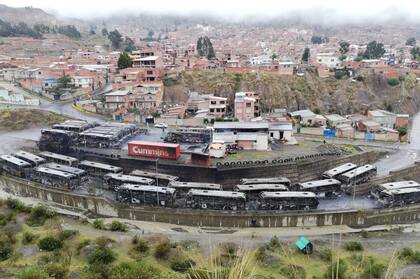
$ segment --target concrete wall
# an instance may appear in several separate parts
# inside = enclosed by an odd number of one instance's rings
[[[415,222],[420,221],[420,205],[402,208],[374,210],[317,211],[309,212],[272,212],[268,211],[248,212],[208,211],[197,210],[132,207],[126,206],[101,197],[88,196],[46,188],[42,188],[37,184],[14,178],[4,176],[0,176],[0,189],[13,195],[18,196],[32,197],[41,200],[53,202],[62,207],[76,211],[89,211],[94,214],[106,217],[117,217],[134,220],[171,223],[178,225],[224,227],[300,227],[317,226],[340,225],[357,226],[361,227],[382,224],[393,224]]]

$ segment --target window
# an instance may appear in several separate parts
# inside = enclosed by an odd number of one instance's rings
[[[213,114],[214,110],[213,107],[212,109],[211,107],[210,112],[212,112]]]
[[[251,107],[252,104],[250,103],[246,103],[246,107],[248,108]]]
[[[225,101],[220,101],[220,104],[225,104]]]
[[[211,101],[212,106],[213,105],[216,105],[216,101]]]
[[[153,73],[153,71],[147,71],[147,75],[152,75]]]

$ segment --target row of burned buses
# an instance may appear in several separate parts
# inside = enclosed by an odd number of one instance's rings
[[[138,127],[134,124],[121,123],[117,122],[108,122],[99,124],[95,123],[89,123],[84,121],[68,120],[62,123],[53,125],[51,129],[43,129],[41,132],[41,137],[39,141],[39,146],[40,150],[52,150],[60,152],[65,152],[68,146],[73,146],[97,148],[116,148],[120,147],[124,140],[138,133],[139,131]]]
[[[417,181],[409,180],[407,181],[399,181],[386,183],[378,185],[372,189],[370,196],[378,201],[381,206],[387,207],[391,207],[402,206],[416,203],[420,203],[420,185]]]

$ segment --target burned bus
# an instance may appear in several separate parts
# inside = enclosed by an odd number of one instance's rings
[[[265,210],[305,210],[316,209],[319,203],[315,193],[307,192],[286,191],[284,192],[262,192],[260,195],[260,209]]]
[[[73,174],[59,170],[52,169],[40,166],[34,169],[32,176],[32,180],[41,184],[47,187],[56,188],[64,190],[72,190],[76,189],[80,185],[79,180],[77,176]]]
[[[352,170],[358,167],[356,164],[351,163],[347,163],[326,171],[321,176],[326,179],[336,178],[340,175],[347,172]]]
[[[91,161],[83,160],[78,165],[79,168],[84,170],[89,173],[89,175],[96,177],[102,177],[108,173],[119,174],[123,172],[123,169],[117,166],[96,162]]]
[[[89,123],[85,121],[75,120],[67,120],[63,122],[58,124],[53,125],[52,128],[55,129],[63,130],[80,133],[81,132],[90,128],[94,127],[98,125],[97,123]]]
[[[378,199],[380,198],[380,195],[382,191],[389,190],[401,189],[410,188],[419,188],[420,184],[419,183],[415,181],[410,180],[408,181],[399,181],[386,183],[380,184],[373,188],[371,192],[371,197]]]
[[[39,155],[44,158],[48,161],[60,164],[71,166],[77,166],[78,164],[78,159],[73,157],[68,156],[56,153],[49,152],[47,151],[43,151],[45,152],[40,152]]]
[[[377,168],[373,165],[367,164],[368,165],[361,166],[350,171],[344,173],[338,176],[337,179],[341,181],[344,185],[343,186],[349,187],[369,181],[371,178],[376,176],[377,172]]]
[[[402,206],[416,203],[420,203],[420,187],[415,187],[417,188],[407,188],[399,189],[385,190],[380,193],[379,203],[386,207],[391,207]]]
[[[14,156],[10,155],[1,155],[0,158],[0,165],[1,173],[9,174],[10,175],[25,178],[29,176],[31,171],[31,164]]]
[[[165,187],[146,185],[124,184],[116,188],[116,197],[117,201],[122,202],[152,206],[172,207],[174,203],[175,195],[175,189],[169,187]]]
[[[270,177],[266,178],[243,178],[240,180],[240,184],[244,185],[251,184],[281,184],[287,186],[285,187],[289,187],[291,185],[291,181],[288,178],[284,177]]]
[[[77,139],[77,134],[73,132],[65,130],[55,129],[41,129],[41,135],[40,139],[38,143],[39,150],[43,151],[47,151],[60,152],[65,153],[69,151],[69,147],[73,145]]]
[[[52,169],[58,170],[75,175],[78,179],[80,184],[87,181],[88,179],[88,175],[86,171],[78,168],[72,167],[67,165],[63,165],[55,163],[48,163],[41,165],[41,166]]]
[[[109,187],[107,188],[115,190],[118,186],[120,186],[123,184],[131,184],[148,185],[152,185],[154,184],[154,180],[149,178],[142,177],[129,175],[119,174],[109,173],[104,176],[104,183]]]
[[[246,195],[243,193],[228,191],[207,190],[191,189],[187,195],[186,203],[186,207],[191,208],[209,209],[222,210],[241,210],[245,209],[246,203]]]
[[[219,184],[208,183],[192,182],[171,181],[168,183],[168,187],[176,188],[177,192],[177,197],[185,197],[189,191],[193,189],[200,190],[207,190],[222,191],[222,186]]]
[[[258,199],[260,193],[266,191],[276,192],[281,191],[287,191],[289,190],[285,185],[281,184],[247,184],[243,185],[242,184],[234,186],[233,191],[245,193],[247,198],[247,200],[251,200]]]
[[[317,180],[299,183],[296,185],[296,189],[295,190],[301,191],[312,192],[316,194],[318,196],[322,196],[328,198],[330,198],[337,197],[341,191],[341,183],[339,180],[333,179],[325,179],[321,180]]]
[[[139,176],[148,178],[155,179],[156,183],[156,185],[162,185],[166,186],[167,185],[171,182],[174,181],[178,181],[179,177],[165,174],[155,172],[151,172],[139,170],[134,170],[129,174],[135,176]]]
[[[13,155],[14,156],[31,164],[32,167],[35,167],[46,162],[47,161],[43,158],[33,154],[29,152],[23,151],[20,150]]]

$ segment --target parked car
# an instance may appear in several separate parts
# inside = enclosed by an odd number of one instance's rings
[[[164,129],[168,127],[168,125],[164,123],[158,123],[153,126],[156,128],[160,128]]]

